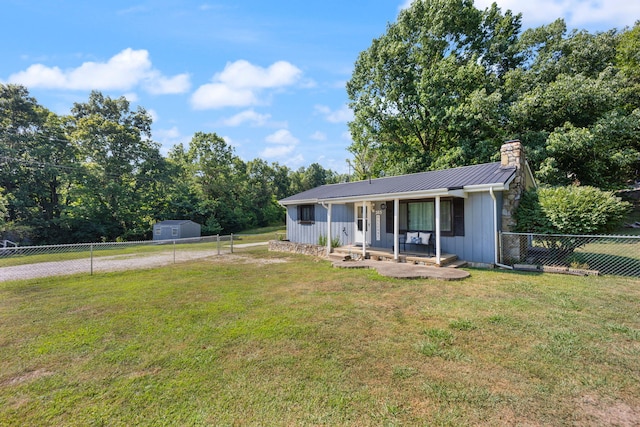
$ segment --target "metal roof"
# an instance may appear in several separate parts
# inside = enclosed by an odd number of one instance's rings
[[[372,196],[396,195],[404,193],[415,193],[442,190],[446,191],[453,190],[463,190],[468,187],[477,186],[507,185],[515,174],[516,167],[502,167],[500,162],[491,163],[404,175],[380,178],[362,181],[323,185],[280,200],[281,205],[294,204],[299,201],[327,201]]]

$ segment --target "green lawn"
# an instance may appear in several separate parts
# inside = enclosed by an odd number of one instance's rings
[[[471,270],[472,278],[459,282],[387,279],[372,271],[333,269],[329,262],[306,257],[267,252],[262,246],[235,255],[157,269],[0,283],[0,425],[503,425],[634,425],[640,416],[640,280],[631,278],[591,277]]]

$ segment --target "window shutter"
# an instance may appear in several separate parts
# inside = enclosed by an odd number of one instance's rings
[[[391,201],[390,202],[386,202],[386,233],[393,233],[394,231],[394,203],[395,202]]]

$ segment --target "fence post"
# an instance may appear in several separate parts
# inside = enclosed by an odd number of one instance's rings
[[[503,243],[503,236],[502,231],[498,231],[498,235],[499,255],[499,263],[500,263],[504,264]]]
[[[91,244],[90,247],[90,274],[92,277],[93,273],[93,244]]]
[[[216,235],[217,247],[217,254],[220,255],[221,253],[220,236],[219,234]]]
[[[230,236],[230,250],[232,254],[233,252],[233,233],[231,233]]]
[[[176,240],[173,240],[173,262],[175,265],[176,261]]]

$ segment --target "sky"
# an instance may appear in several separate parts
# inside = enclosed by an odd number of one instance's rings
[[[67,115],[75,102],[87,102],[90,91],[97,90],[113,98],[124,96],[130,101],[132,110],[142,105],[153,117],[152,138],[159,143],[164,155],[177,143],[187,145],[195,132],[215,132],[233,146],[236,154],[246,161],[259,158],[297,169],[315,162],[340,173],[347,172],[348,147],[351,142],[347,124],[352,118],[345,87],[359,53],[369,47],[373,39],[383,35],[389,22],[395,21],[400,10],[411,3],[406,0],[330,0],[316,1],[284,0],[125,0],[96,1],[72,0],[2,0],[0,82],[24,84],[40,104],[58,114]],[[560,17],[564,18],[569,29],[586,29],[592,32],[632,26],[640,17],[640,0],[496,0],[499,7],[522,13],[524,28],[547,24]],[[491,0],[475,0],[476,8],[483,9],[490,5]]]

